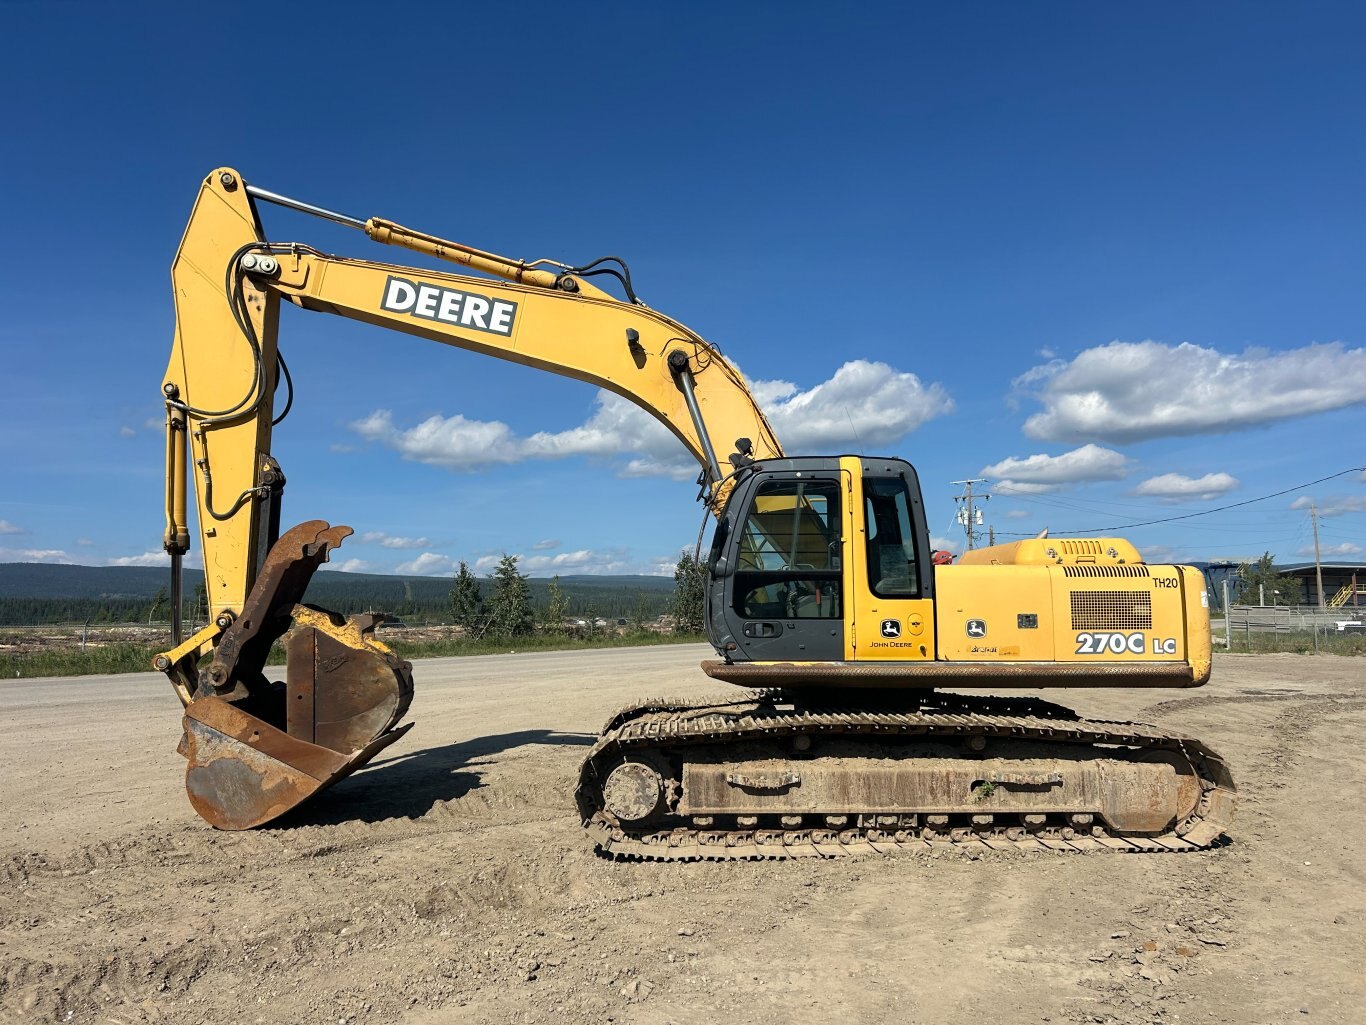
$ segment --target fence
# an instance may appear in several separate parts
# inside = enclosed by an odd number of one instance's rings
[[[1300,635],[1306,639],[1312,637],[1313,650],[1317,651],[1331,639],[1339,639],[1345,636],[1366,636],[1366,611],[1316,606],[1258,606],[1234,605],[1229,608],[1221,630],[1215,623],[1214,641],[1231,648],[1238,642],[1251,649],[1255,638],[1269,639],[1278,636]]]
[[[1235,605],[1230,608],[1228,615],[1230,629],[1237,631],[1276,632],[1281,633],[1320,630],[1338,633],[1338,624],[1345,622],[1361,622],[1366,610],[1356,613],[1351,608],[1319,608],[1315,606],[1255,606]]]

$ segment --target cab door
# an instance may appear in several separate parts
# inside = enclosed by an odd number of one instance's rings
[[[934,580],[928,532],[919,484],[914,468],[902,461],[847,458],[857,479],[853,540],[850,546],[849,589],[851,594],[852,628],[847,639],[847,659],[862,661],[934,660],[935,652]]]
[[[712,570],[722,588],[712,585],[710,619],[722,618],[730,657],[736,661],[840,661],[845,653],[845,569],[852,481],[836,460],[801,459],[802,470],[785,468],[791,461],[778,461],[773,471],[766,468],[744,482],[740,511],[727,527],[723,559],[713,560]]]

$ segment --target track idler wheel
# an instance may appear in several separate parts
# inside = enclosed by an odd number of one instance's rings
[[[190,803],[201,817],[217,828],[236,830],[267,824],[368,762],[379,751],[402,737],[411,726],[395,727],[410,706],[413,690],[411,666],[372,636],[377,617],[366,615],[347,618],[298,602],[315,570],[352,530],[312,520],[291,530],[273,547],[240,616],[225,631],[208,666],[201,670],[194,698],[186,707],[180,752],[188,759],[186,786]],[[282,637],[286,653],[286,681],[269,681],[263,673],[272,643]]]

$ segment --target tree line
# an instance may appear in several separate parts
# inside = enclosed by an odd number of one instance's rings
[[[533,602],[529,577],[518,570],[518,557],[504,553],[494,571],[484,580],[475,575],[464,560],[460,562],[448,596],[451,620],[475,637],[514,638],[541,630],[555,632],[581,629],[592,634],[604,615],[592,598],[578,600],[562,586],[558,575],[547,582],[543,602]],[[629,611],[624,614],[607,613],[607,617],[622,620],[639,629],[663,614],[671,615],[676,632],[701,633],[704,627],[703,601],[705,572],[699,561],[685,551],[676,565],[674,593],[664,595],[639,590]]]
[[[349,580],[348,575],[331,573],[315,577],[304,599],[346,615],[365,612],[382,612],[410,623],[475,623],[487,633],[486,619],[498,633],[513,636],[531,627],[561,623],[568,619],[621,621],[640,626],[668,613],[679,618],[677,580],[673,592],[666,577],[651,583],[629,583],[607,578],[602,582],[580,578],[567,585],[558,576],[551,580],[532,579],[516,570],[517,558],[506,555],[488,578],[477,578],[463,562],[453,582],[439,578],[395,579],[374,577]],[[152,596],[116,595],[53,598],[0,597],[0,626],[127,623],[168,624],[172,615],[166,587],[162,586]],[[201,579],[188,581],[182,601],[182,618],[187,625],[207,621],[205,589]],[[701,586],[695,580],[690,586],[691,603],[697,607],[681,616],[689,632],[701,631]],[[697,568],[690,555],[685,557],[696,575]]]

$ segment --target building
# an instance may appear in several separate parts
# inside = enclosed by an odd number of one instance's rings
[[[1326,606],[1366,612],[1366,563],[1324,562],[1321,566]],[[1226,581],[1231,596],[1234,592],[1241,563],[1232,561],[1191,563],[1204,573],[1207,581],[1212,609],[1222,611],[1223,587]],[[1306,603],[1311,606],[1318,606],[1318,588],[1315,563],[1274,564],[1273,568],[1277,573],[1299,579],[1303,585]],[[1274,594],[1267,593],[1266,605],[1277,604]]]
[[[1366,563],[1323,562],[1318,565],[1321,570],[1324,592],[1324,605],[1351,609],[1366,609]],[[1273,568],[1283,575],[1296,578],[1302,581],[1307,604],[1319,605],[1317,574],[1314,562],[1282,565],[1278,564]]]

